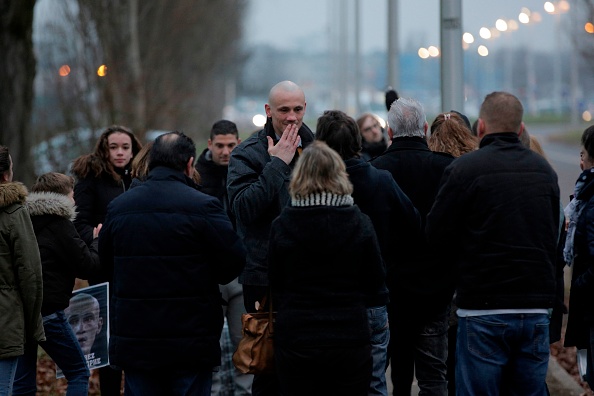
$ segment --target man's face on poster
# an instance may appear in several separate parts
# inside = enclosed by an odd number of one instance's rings
[[[103,319],[100,315],[100,309],[98,301],[91,295],[81,293],[73,297],[70,301],[70,306],[64,310],[66,317],[79,343],[82,350],[85,355],[89,354],[95,341],[95,337],[100,333],[103,323]]]

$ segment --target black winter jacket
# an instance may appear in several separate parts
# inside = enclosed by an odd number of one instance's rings
[[[480,310],[489,309],[508,309],[553,308],[555,301],[555,270],[560,218],[560,199],[556,173],[542,156],[523,146],[515,132],[489,134],[482,138],[479,150],[464,155],[458,158],[445,170],[438,195],[428,216],[426,230],[429,242],[445,256],[453,258],[457,272],[457,290],[456,303],[459,308]]]
[[[369,217],[363,214],[356,205],[339,207],[327,206],[299,207],[286,207],[272,225],[270,239],[270,283],[273,294],[273,301],[278,312],[276,318],[275,343],[311,347],[320,347],[368,344],[370,335],[365,302],[380,291],[385,281],[385,271],[374,229]]]
[[[46,316],[60,310],[64,310],[69,304],[76,277],[86,279],[99,271],[100,265],[97,250],[97,239],[93,240],[90,247],[81,239],[72,222],[76,215],[74,203],[66,195],[47,192],[32,193],[27,197],[26,206],[30,214],[36,237],[42,263],[43,285],[43,301],[41,311],[42,315]]]
[[[110,315],[110,362],[125,369],[130,368],[151,370],[164,369],[210,369],[221,364],[219,340],[223,324],[219,285],[228,283],[238,276],[245,263],[245,249],[218,200],[197,190],[194,183],[180,171],[158,166],[149,172],[147,180],[113,200],[109,206],[107,216],[99,237],[99,249],[102,265],[113,269],[112,296]]]
[[[239,144],[232,152],[228,170],[228,190],[229,198],[236,221],[237,230],[248,249],[248,253],[245,268],[239,278],[240,283],[249,285],[262,286],[268,286],[268,266],[267,261],[268,243],[271,223],[289,203],[290,199],[288,187],[292,170],[297,160],[297,154],[289,166],[278,158],[271,158],[268,152],[268,145],[267,136],[271,136],[276,145],[277,139],[270,118],[264,128]],[[307,147],[314,139],[313,132],[303,123],[299,133],[303,149]]]
[[[372,160],[371,164],[377,168],[389,171],[398,185],[411,201],[420,214],[423,232],[416,238],[409,238],[418,235],[415,229],[410,230],[411,234],[406,238],[407,246],[398,250],[387,265],[395,271],[388,271],[388,286],[391,296],[391,300],[396,309],[407,315],[425,315],[437,312],[441,312],[450,304],[453,294],[453,277],[442,256],[428,247],[424,234],[424,228],[426,217],[434,201],[444,169],[455,159],[450,154],[431,152],[425,139],[418,137],[396,137],[384,153]]]
[[[118,183],[111,175],[103,174],[98,177],[88,176],[82,179],[78,179],[74,189],[74,197],[77,207],[78,213],[74,223],[77,230],[82,239],[89,245],[92,243],[94,227],[104,222],[107,211],[107,206],[112,200],[126,191],[129,187],[131,183],[131,177],[128,169],[121,169],[115,168],[122,178]],[[101,269],[100,273],[90,277],[89,282],[92,285],[111,281],[110,275]]]
[[[415,207],[394,180],[389,172],[377,169],[361,158],[352,158],[345,161],[349,178],[354,187],[352,198],[361,211],[370,217],[377,235],[385,265],[390,267],[386,270],[391,273],[401,251],[409,248],[411,242],[417,240],[422,234],[420,217]],[[388,288],[386,286],[384,293],[374,299],[371,306],[378,306],[387,304],[389,300]]]
[[[228,166],[217,165],[211,158],[210,149],[205,149],[199,157],[196,163],[196,168],[199,173],[201,178],[200,191],[219,199],[233,224],[235,224],[234,216],[230,207],[226,188],[227,180]]]

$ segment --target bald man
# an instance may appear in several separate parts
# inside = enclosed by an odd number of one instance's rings
[[[314,140],[313,132],[302,122],[306,109],[306,102],[303,90],[292,81],[282,81],[271,88],[268,100],[264,107],[267,117],[267,122],[263,129],[253,134],[234,149],[229,163],[227,187],[231,208],[236,218],[237,230],[247,249],[247,258],[245,267],[238,280],[243,286],[245,308],[247,312],[256,312],[256,301],[262,301],[268,290],[268,267],[267,263],[268,237],[272,221],[290,201],[288,186],[291,173],[300,151]],[[253,382],[252,391],[253,396],[278,394],[274,376],[256,375]]]
[[[96,337],[101,331],[103,324],[103,319],[100,315],[100,306],[98,300],[90,294],[82,293],[78,293],[70,299],[70,305],[64,310],[67,320],[72,328],[83,352],[86,355],[90,354],[92,348]]]

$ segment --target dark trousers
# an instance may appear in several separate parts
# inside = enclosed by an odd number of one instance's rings
[[[419,312],[410,312],[406,313],[389,309],[390,336],[389,353],[394,396],[411,395],[412,382],[415,374],[421,393],[439,396],[448,395],[446,374],[447,370],[448,340],[449,308],[445,307],[441,313],[429,315]]]
[[[254,375],[252,385],[252,396],[274,396],[281,395],[278,379],[275,374],[261,374],[257,375]],[[269,288],[268,286],[263,286],[243,285],[243,293],[246,312],[251,313],[256,312],[255,303],[263,301],[263,297],[267,295]]]
[[[326,396],[330,395],[355,396],[368,396],[372,373],[371,344],[360,345],[323,347],[291,347],[275,345],[275,362],[282,393],[285,396]]]
[[[122,369],[113,368],[110,366],[106,366],[99,369],[100,390],[102,396],[121,396]]]

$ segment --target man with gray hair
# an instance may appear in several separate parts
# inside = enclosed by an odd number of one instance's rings
[[[394,258],[394,263],[388,263],[388,287],[390,291],[390,301],[389,308],[391,377],[394,388],[393,395],[410,394],[415,374],[421,392],[433,395],[447,395],[446,365],[447,353],[447,333],[449,321],[449,309],[453,294],[452,276],[438,253],[429,248],[423,236],[415,239]],[[388,117],[389,125],[388,133],[393,142],[385,152],[370,162],[375,168],[388,170],[401,188],[418,210],[424,227],[426,218],[435,198],[443,171],[454,159],[449,154],[433,152],[429,149],[426,139],[428,125],[422,105],[414,99],[400,98],[391,105]]]

